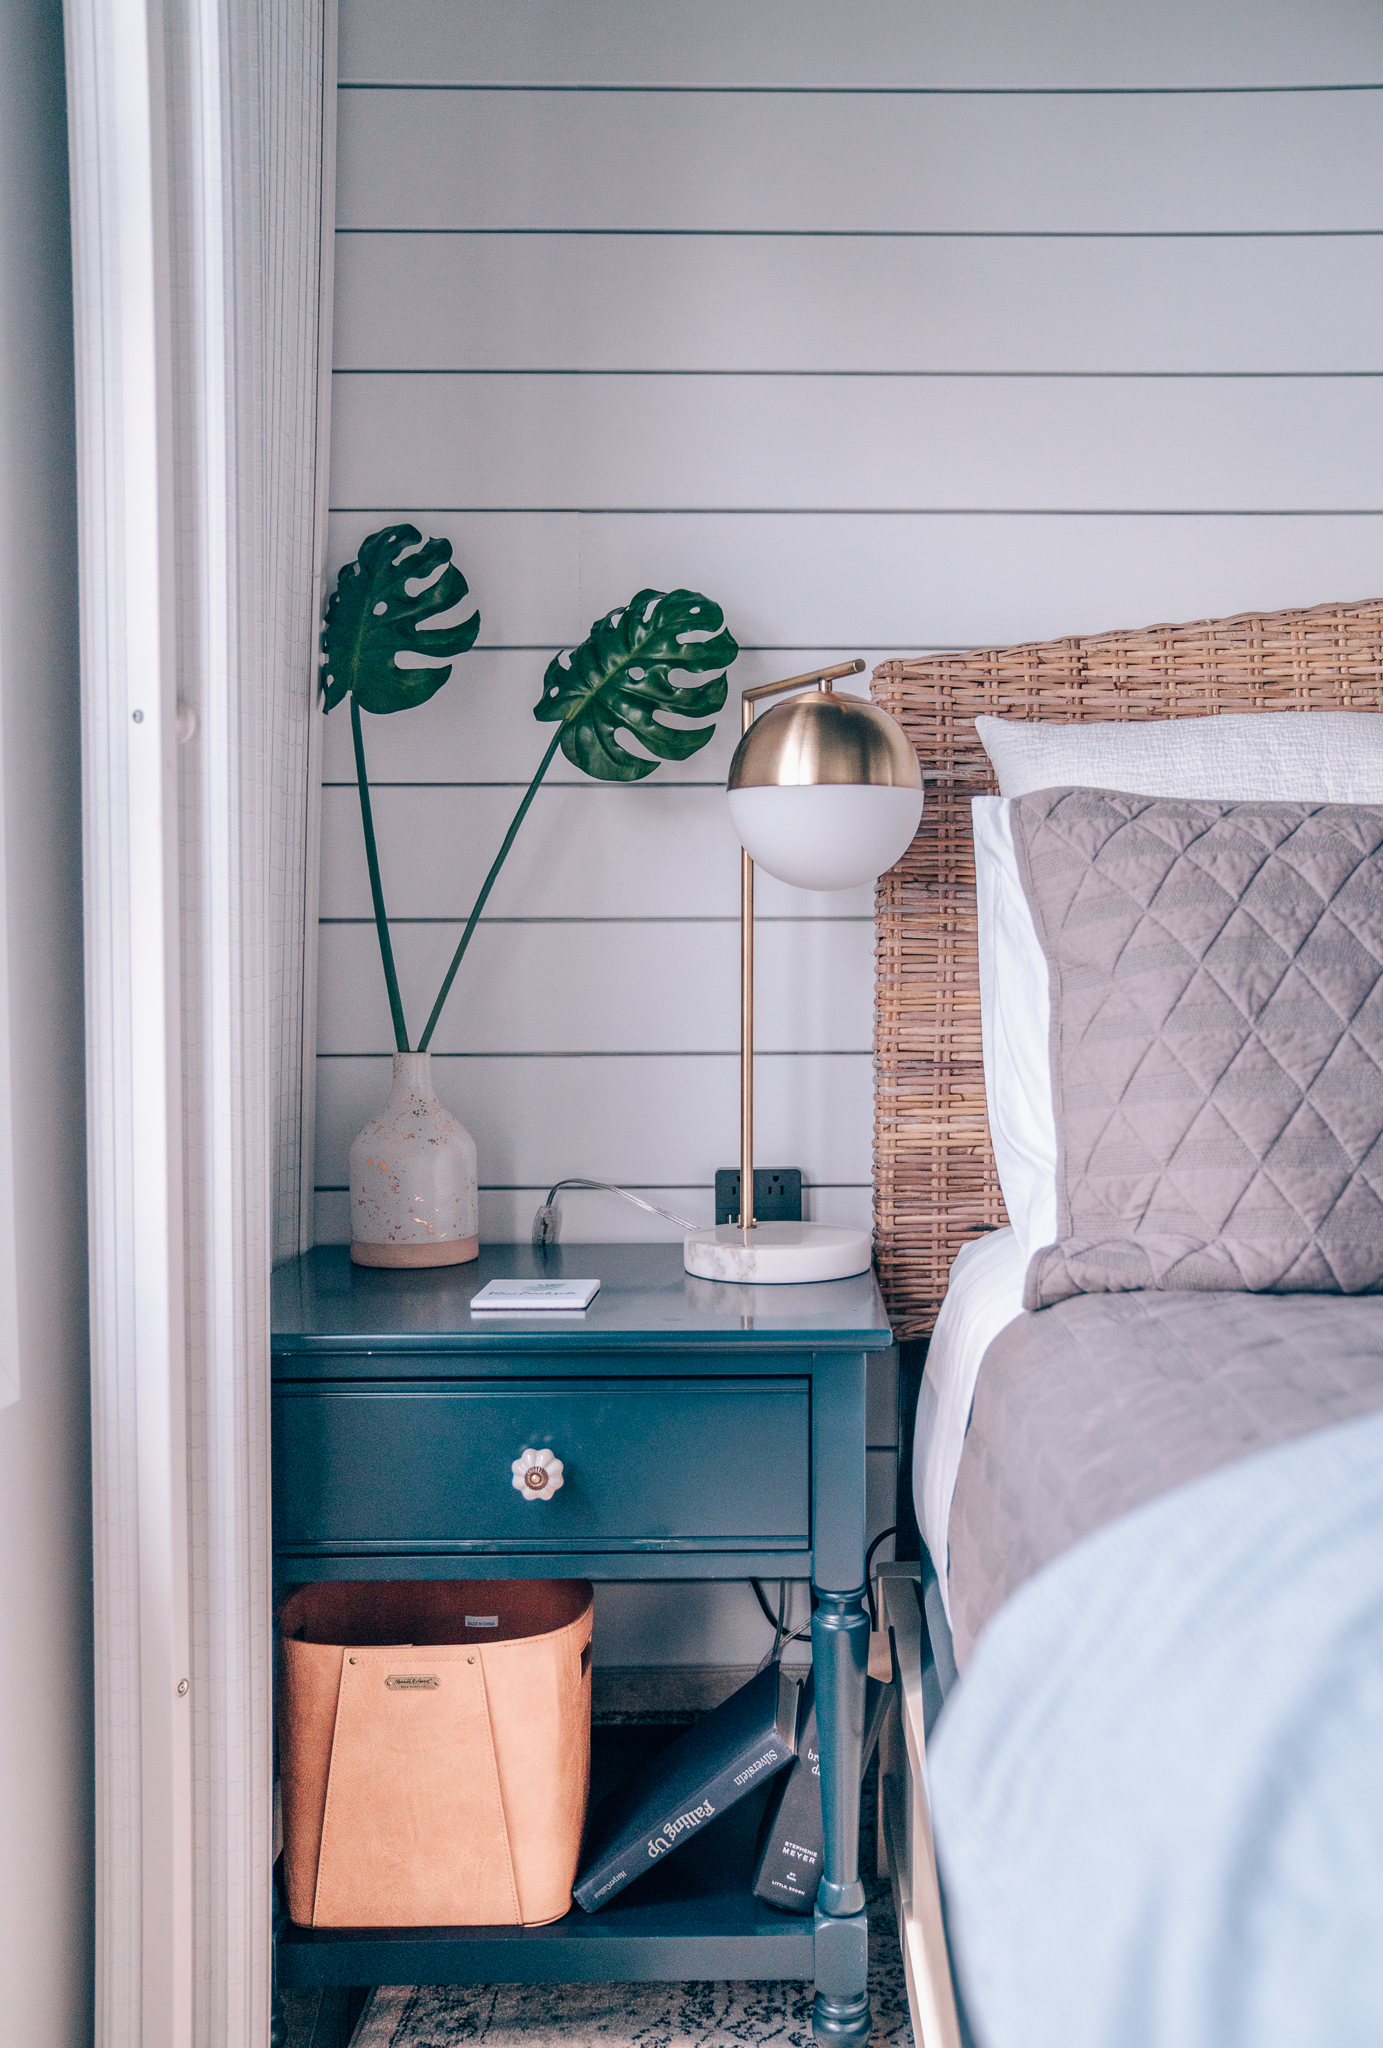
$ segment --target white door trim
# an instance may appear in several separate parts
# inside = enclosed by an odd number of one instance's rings
[[[269,2027],[272,1661],[269,1572],[268,1283],[276,1211],[295,1251],[300,1217],[304,968],[312,956],[315,555],[325,434],[321,296],[330,276],[324,112],[335,91],[333,0],[66,0],[77,388],[91,1277],[97,1795],[97,2041],[100,2048],[262,2048]]]
[[[144,0],[75,0],[66,8],[72,179],[83,713],[83,762],[97,1707],[97,1996],[104,2042],[178,2048],[190,2040],[192,1807],[189,1654],[182,1271],[181,1089],[177,853],[176,686],[173,639],[170,338],[160,23]]]

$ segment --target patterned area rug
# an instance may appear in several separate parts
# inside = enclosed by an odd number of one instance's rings
[[[374,1992],[352,2041],[352,2048],[542,2048],[698,2048],[752,2048],[767,2042],[778,2048],[812,2048],[812,1985],[798,1982],[690,1983],[382,1987]],[[875,2022],[871,2048],[913,2048],[901,1956],[888,1883],[868,1883],[871,1938],[870,1984]]]

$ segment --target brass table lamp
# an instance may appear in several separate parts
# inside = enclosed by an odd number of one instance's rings
[[[818,891],[843,890],[873,880],[899,859],[915,834],[924,804],[920,771],[912,746],[895,720],[865,699],[833,691],[833,682],[866,666],[860,659],[745,690],[742,699],[742,735],[726,782],[732,823],[741,843],[741,1210],[739,1222],[691,1232],[684,1241],[685,1270],[707,1279],[765,1284],[813,1282],[847,1277],[868,1270],[873,1252],[868,1229],[808,1223],[756,1223],[753,1211],[753,895],[755,862],[786,883]],[[756,721],[758,702],[791,691],[802,692]]]

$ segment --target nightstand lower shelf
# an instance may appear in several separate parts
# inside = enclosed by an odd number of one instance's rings
[[[594,1916],[575,1906],[562,1920],[545,1927],[478,1927],[367,1930],[285,1927],[277,1944],[280,1986],[533,1982],[811,1979],[815,1971],[813,1918],[785,1914],[755,1899],[750,1892],[757,1832],[768,1788],[742,1801],[660,1868],[651,1871]],[[679,1731],[660,1726],[593,1729],[593,1790],[597,1793]]]

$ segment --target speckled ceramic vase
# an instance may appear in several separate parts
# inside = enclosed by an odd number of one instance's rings
[[[431,1053],[395,1053],[390,1098],[359,1134],[350,1150],[352,1260],[360,1264],[387,1267],[417,1267],[462,1263],[479,1257],[476,1147],[470,1133],[439,1103],[431,1085]]]

